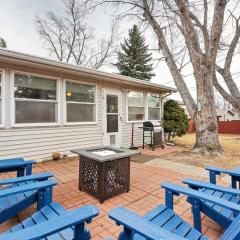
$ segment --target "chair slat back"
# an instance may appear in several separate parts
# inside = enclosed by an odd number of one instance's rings
[[[240,213],[235,219],[225,231],[222,235],[221,238],[221,240],[239,240],[240,238]]]

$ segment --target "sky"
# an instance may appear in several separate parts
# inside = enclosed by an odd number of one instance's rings
[[[43,45],[35,28],[34,21],[36,15],[43,16],[46,11],[53,11],[60,15],[63,11],[61,0],[0,0],[0,36],[6,40],[8,47],[8,49],[26,53],[43,57],[49,57],[49,54]],[[103,9],[99,9],[93,12],[87,21],[94,27],[96,36],[100,38],[107,34],[110,28],[111,16]],[[154,67],[154,71],[156,75],[152,80],[152,82],[171,87],[176,87],[166,64],[163,62]],[[134,23],[130,21],[125,21],[120,27],[121,36],[120,41],[125,37],[127,37],[128,29],[131,28]],[[194,98],[196,94],[194,80],[190,74],[187,78],[186,82],[189,87]],[[111,66],[106,66],[101,70],[116,73],[118,71]],[[173,99],[182,100],[178,93],[171,96]],[[235,63],[234,69],[239,69],[239,64]]]
[[[43,16],[45,11],[54,11],[61,14],[62,8],[62,4],[61,0],[7,0],[0,0],[0,36],[6,40],[9,49],[43,57],[49,57],[48,51],[44,48],[42,43],[35,28],[34,21],[36,15]],[[110,24],[111,16],[107,15],[104,9],[99,9],[93,13],[88,22],[94,27],[96,36],[101,38],[109,30]],[[168,69],[164,64],[159,64],[154,70],[156,75],[152,81],[159,84],[164,84],[173,81]],[[127,36],[128,28],[125,21],[124,25],[125,29],[120,26],[121,36],[120,40]],[[112,72],[116,72],[116,70],[109,66],[102,69],[105,71]],[[172,82],[166,86],[175,87],[174,83]],[[129,28],[132,26],[129,23]]]

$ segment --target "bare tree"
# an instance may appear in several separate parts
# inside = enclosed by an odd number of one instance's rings
[[[113,3],[119,7],[122,15],[135,17],[144,23],[148,24],[155,35],[158,43],[158,46],[164,58],[174,80],[176,86],[195,124],[196,130],[196,140],[194,148],[196,151],[221,153],[222,149],[219,143],[217,117],[214,99],[214,83],[216,83],[216,65],[218,52],[221,42],[221,36],[224,25],[224,17],[226,12],[227,0],[202,0],[198,1],[192,0],[163,0],[159,1],[155,0],[103,0],[102,3]],[[184,75],[182,69],[190,63],[193,71],[193,77],[195,81],[197,93],[197,101],[194,100],[190,90],[186,84]]]
[[[233,20],[233,27],[234,25],[233,31],[234,29],[233,34],[230,34],[230,41],[226,42],[224,37],[222,41],[221,48],[218,50],[222,53],[223,52],[227,52],[224,55],[223,59],[225,60],[223,66],[221,66],[217,62],[216,67],[217,72],[221,75],[229,91],[227,92],[221,85],[218,79],[216,78],[214,82],[214,85],[218,91],[234,108],[240,117],[240,91],[237,85],[231,72],[231,66],[233,62],[233,57],[240,53],[237,47],[238,47],[240,43],[240,15],[235,17],[234,12],[234,10],[238,8],[236,7],[240,4],[238,0],[237,3],[233,10],[229,11],[229,16],[226,20]],[[229,26],[227,33],[229,36],[229,31],[230,27]],[[227,25],[228,21],[226,21],[225,25]]]
[[[88,8],[87,2],[76,0],[62,0],[64,5],[64,15],[59,17],[55,12],[47,12],[44,17],[37,16],[35,20],[37,31],[44,42],[50,54],[57,58],[60,61],[68,63],[72,63],[77,65],[99,69],[109,58],[113,56],[115,48],[114,44],[117,37],[117,22],[113,20],[110,33],[108,39],[104,38],[104,39],[97,40],[94,35],[94,30],[85,22],[92,8]]]

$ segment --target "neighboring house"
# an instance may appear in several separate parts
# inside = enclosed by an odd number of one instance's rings
[[[134,145],[142,145],[142,131],[138,128],[144,120],[160,120],[162,116],[162,106],[163,98],[176,90],[172,88],[162,86],[145,81],[99,71],[32,56],[7,50],[0,49],[0,159],[19,156],[40,160],[49,159],[53,152],[69,153],[71,149],[81,148],[91,146],[106,146],[111,145],[119,147],[130,147],[132,122],[135,122]]]
[[[223,108],[216,108],[218,121],[225,121],[240,120],[240,119],[237,113],[233,112],[235,111],[229,108],[230,107],[227,107]],[[189,114],[185,104],[181,101],[175,100],[179,105],[185,112],[188,117],[189,121],[191,118],[191,116]],[[169,98],[165,98],[164,101],[165,103],[167,100],[171,100]]]
[[[238,114],[237,114],[232,110],[230,108],[226,107],[226,108],[217,109],[217,115],[218,121],[225,121],[240,120]]]

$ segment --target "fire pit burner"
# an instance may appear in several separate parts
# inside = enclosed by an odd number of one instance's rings
[[[101,156],[107,156],[119,153],[119,151],[113,150],[108,148],[104,148],[102,149],[98,149],[90,150],[91,153]]]

